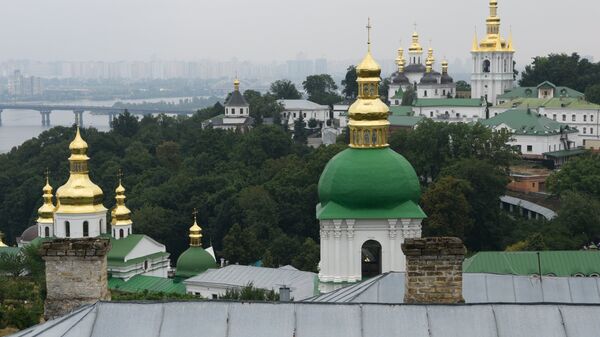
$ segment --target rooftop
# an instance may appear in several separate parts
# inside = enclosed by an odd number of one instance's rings
[[[485,105],[484,101],[480,99],[454,98],[419,98],[414,101],[413,105],[416,107],[448,107],[452,106],[457,107],[481,107]]]
[[[561,130],[567,133],[577,133],[576,129],[572,128],[567,125],[553,120],[543,116],[531,109],[510,109],[491,118],[490,119],[481,121],[482,124],[495,128],[509,128],[512,133],[518,135],[531,135],[535,136],[540,135],[556,135],[561,134]]]
[[[277,101],[282,104],[285,110],[327,110],[330,108],[325,105],[320,105],[311,101],[304,99],[282,99]]]
[[[576,98],[580,98],[584,97],[584,94],[573,89],[567,87],[559,86],[558,87],[550,82],[546,81],[535,87],[517,87],[512,89],[497,97],[499,99],[509,99],[507,100],[518,98],[538,98],[538,88],[542,88],[549,87],[555,89],[555,96],[559,97]]]
[[[600,105],[594,104],[586,101],[582,98],[575,98],[571,97],[563,98],[558,97],[552,98],[516,98],[499,105],[493,106],[497,108],[504,108],[508,109],[513,108],[528,108],[526,107],[537,109],[541,107],[552,109],[553,108],[564,108],[582,110],[596,110],[600,109]]]

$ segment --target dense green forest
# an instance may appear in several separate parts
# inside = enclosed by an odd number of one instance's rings
[[[119,116],[110,132],[105,133],[92,129],[81,130],[89,146],[91,177],[104,190],[106,207],[113,207],[118,170],[123,169],[129,207],[133,212],[134,232],[147,234],[165,244],[174,261],[188,245],[188,233],[194,208],[198,209],[199,222],[204,231],[204,247],[210,246],[232,263],[252,263],[260,259],[267,266],[290,264],[305,270],[316,270],[319,257],[319,227],[315,215],[318,179],[326,163],[347,145],[341,144],[315,149],[291,140],[289,132],[282,125],[258,126],[245,134],[200,127],[202,120],[221,111],[222,107],[218,104],[189,117],[146,116],[139,120],[128,114]],[[600,174],[599,157],[590,155],[571,162],[549,180],[554,196],[563,199],[558,219],[550,221],[534,221],[508,216],[499,209],[499,197],[504,194],[510,165],[517,159],[517,154],[505,143],[511,135],[495,133],[481,125],[449,124],[424,121],[415,131],[399,131],[392,134],[390,143],[393,149],[407,157],[421,178],[423,188],[422,207],[430,217],[424,223],[424,235],[455,235],[464,239],[470,251],[542,247],[546,249],[576,249],[596,239],[600,233],[600,194],[597,190]],[[0,231],[5,232],[9,245],[27,227],[34,224],[41,201],[44,171],[49,168],[51,184],[57,189],[68,177],[68,146],[74,135],[74,128],[56,127],[0,156]]]

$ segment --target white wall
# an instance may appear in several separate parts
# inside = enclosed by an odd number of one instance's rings
[[[437,121],[456,122],[470,122],[485,119],[485,107],[468,107],[446,106],[436,107],[413,107],[414,116],[422,116],[433,119]],[[448,114],[449,118],[445,120],[446,111]]]
[[[472,94],[472,98],[479,98],[488,95],[488,102],[497,102],[497,96],[503,94],[507,89],[512,89],[514,85],[513,70],[513,58],[514,52],[472,52],[473,66],[471,80]],[[483,73],[483,65],[486,59],[490,61],[490,73]]]
[[[54,222],[55,226],[54,231],[55,236],[59,238],[66,238],[65,222],[68,221],[70,224],[70,238],[83,238],[83,225],[84,221],[88,221],[89,237],[95,237],[100,235],[106,233],[106,226],[107,216],[106,211],[96,212],[97,213],[79,214],[55,213],[54,216]]]

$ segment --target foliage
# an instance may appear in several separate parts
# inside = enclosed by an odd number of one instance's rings
[[[456,82],[456,90],[459,91],[471,91],[471,85],[465,81],[461,80]]]
[[[8,277],[4,276],[0,278],[0,329],[11,327],[23,329],[39,323],[43,312],[43,298],[38,283],[28,277]]]
[[[379,87],[379,95],[382,101],[384,102],[388,102],[389,100],[388,94],[389,94],[390,83],[391,83],[389,78],[386,78],[382,80],[381,83]]]
[[[404,106],[412,106],[417,97],[417,94],[415,90],[412,86],[409,86],[404,92],[402,98],[401,105]]]
[[[15,277],[21,276],[26,270],[25,260],[25,256],[20,253],[16,253],[0,252],[0,273],[6,273],[11,275]]]
[[[187,300],[198,300],[198,295],[186,294],[171,293],[159,292],[153,292],[146,290],[144,290],[141,292],[134,293],[111,290],[111,301],[150,301]]]
[[[428,216],[423,223],[423,228],[424,236],[451,236],[465,238],[466,234],[470,231],[474,221],[471,217],[471,207],[468,200],[468,196],[473,193],[473,189],[468,181],[450,176],[446,176],[439,179],[426,190],[421,199],[421,204],[423,209]]]
[[[320,249],[318,244],[311,238],[307,238],[304,242],[300,249],[300,252],[293,258],[292,263],[295,267],[301,270],[313,272],[318,273],[318,264],[320,260]]]
[[[306,129],[306,123],[302,114],[301,113],[298,119],[294,121],[294,125],[293,138],[295,143],[302,144],[306,144],[307,142],[307,137],[308,137]]]
[[[582,59],[576,52],[570,55],[564,54],[551,54],[547,56],[541,56],[535,57],[531,65],[526,66],[518,85],[525,86],[536,86],[545,81],[549,81],[558,86],[565,86],[584,93],[588,87],[600,83],[600,63],[592,63],[586,59]]]
[[[251,90],[247,90],[242,94],[247,101],[250,106],[250,116],[254,118],[256,124],[260,125],[265,117],[274,117],[283,111],[283,106],[277,101],[277,97],[269,93],[265,94],[264,95],[257,91]]]
[[[352,99],[358,97],[358,88],[356,68],[353,64],[347,68],[347,71],[345,77],[341,83],[343,87],[342,93],[346,98],[350,98]]]
[[[600,104],[600,84],[593,84],[595,85],[588,86],[585,91],[585,96],[587,101],[597,104]]]
[[[547,180],[548,189],[554,194],[558,196],[562,195],[565,191],[575,191],[587,194],[597,199],[600,199],[600,155],[596,154],[590,154],[569,160],[560,170],[553,173]]]
[[[279,301],[279,294],[272,290],[268,290],[259,288],[255,288],[252,283],[251,283],[246,286],[240,289],[235,288],[231,288],[227,289],[226,294],[220,297],[220,299],[234,300],[239,301],[268,301],[270,302]]]
[[[548,249],[545,243],[543,235],[539,232],[535,232],[529,236],[526,240],[520,241],[507,247],[505,250],[508,251],[540,251]]]
[[[303,84],[304,89],[308,95],[309,100],[319,104],[326,105],[331,105],[341,101],[341,97],[338,95],[337,91],[338,87],[332,77],[328,74],[321,74],[319,75],[311,75],[307,77]]]
[[[271,94],[277,99],[298,99],[302,98],[302,96],[295,86],[291,81],[287,80],[277,80],[271,84],[270,89]]]

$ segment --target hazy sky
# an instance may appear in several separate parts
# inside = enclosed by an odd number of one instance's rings
[[[310,58],[325,57],[332,60],[360,59],[365,51],[365,28],[367,15],[373,19],[373,52],[376,59],[393,59],[400,40],[407,49],[414,22],[417,22],[423,45],[427,47],[431,38],[439,61],[444,56],[451,60],[468,57],[476,25],[480,39],[484,34],[489,0],[411,0],[300,0],[76,0],[2,0],[0,28],[0,60],[23,58],[41,60],[148,60],[152,57],[177,60],[221,59],[226,60],[236,57],[240,60],[263,61],[293,59],[301,51]],[[600,1],[594,0],[499,0],[499,11],[502,21],[502,30],[506,35],[512,26],[518,63],[528,63],[530,57],[555,52],[578,52],[600,59],[600,45],[597,41]]]

